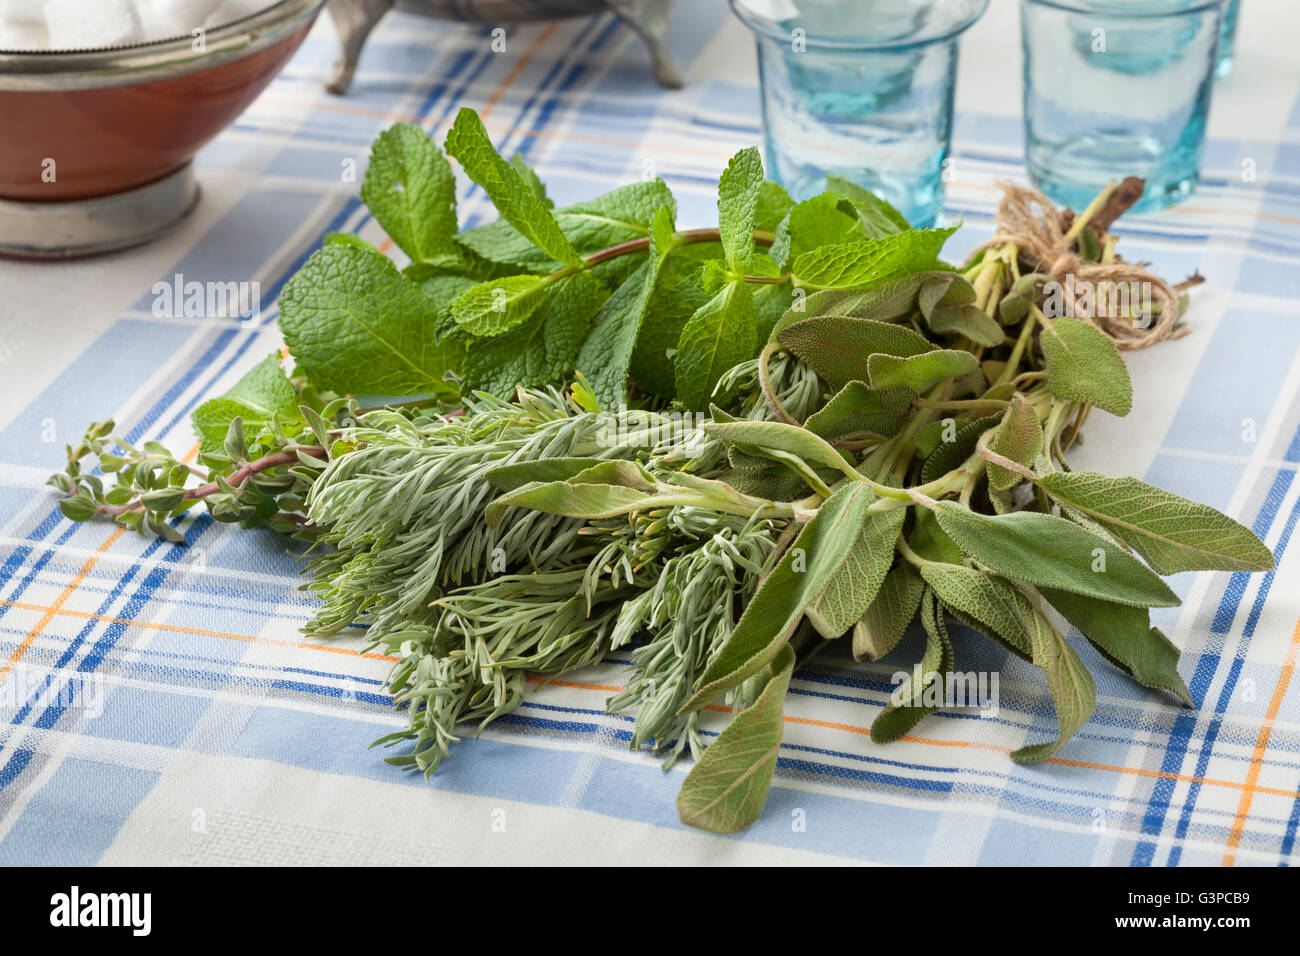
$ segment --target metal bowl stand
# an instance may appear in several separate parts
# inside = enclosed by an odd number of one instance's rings
[[[369,35],[379,20],[395,6],[417,14],[436,16],[445,4],[442,0],[329,0],[328,7],[341,41],[342,53],[326,86],[329,92],[341,95],[350,87],[362,49]],[[610,9],[639,36],[649,49],[655,78],[664,87],[675,89],[682,86],[681,75],[668,50],[666,38],[673,0],[593,0],[587,13],[597,13],[604,9]],[[478,22],[495,22],[503,19],[500,4],[492,4],[490,17],[486,12]],[[456,5],[459,20],[473,18],[473,4]],[[571,8],[558,15],[573,15]],[[545,14],[544,3],[538,13]]]

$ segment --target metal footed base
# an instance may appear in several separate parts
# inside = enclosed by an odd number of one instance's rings
[[[0,255],[28,258],[55,259],[91,255],[123,249],[148,242],[175,227],[192,211],[197,202],[199,191],[192,165],[187,164],[162,179],[138,188],[105,196],[76,200],[38,202],[0,199]]]

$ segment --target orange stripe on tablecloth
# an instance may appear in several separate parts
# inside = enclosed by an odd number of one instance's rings
[[[1236,851],[1240,842],[1255,792],[1273,792],[1257,786],[1263,759],[1271,734],[1273,723],[1280,709],[1281,703],[1289,686],[1296,662],[1297,648],[1300,643],[1300,621],[1297,620],[1279,678],[1258,735],[1248,771],[1247,778],[1227,844],[1228,848],[1223,860],[1223,866],[1234,866]]]
[[[0,668],[0,684],[4,680],[33,644],[56,614],[60,613],[65,602],[72,596],[100,559],[121,537],[126,530],[120,527],[115,529],[91,557],[87,559],[71,582],[66,586],[53,605],[43,608],[44,614]]]
[[[53,614],[128,626],[151,630],[191,634],[266,645],[305,649],[390,662],[397,662],[399,657],[301,641],[289,641],[171,624],[155,623],[95,613],[58,608],[49,608],[17,601],[0,600],[0,605],[27,610],[42,611]]]
[[[479,111],[480,118],[485,120],[505,92],[514,82],[526,67],[534,54],[554,33],[559,25],[553,21],[542,30],[502,82]]]

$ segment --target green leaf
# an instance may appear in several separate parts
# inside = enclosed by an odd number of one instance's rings
[[[927,278],[919,292],[917,305],[931,330],[938,334],[960,334],[976,344],[987,347],[998,346],[1004,339],[1004,333],[1001,325],[972,303],[976,301],[976,292],[967,280],[955,273],[933,273]]]
[[[904,385],[918,392],[923,392],[941,380],[974,372],[979,368],[979,361],[972,353],[960,350],[937,349],[924,354],[902,357],[886,354],[875,354],[869,357],[867,364],[871,385],[878,388],[895,385]]]
[[[859,223],[850,203],[835,195],[821,194],[799,203],[791,208],[776,229],[775,240],[770,250],[771,257],[783,267],[802,254],[829,244],[860,240],[862,236]]]
[[[1090,404],[1119,416],[1127,415],[1132,406],[1132,388],[1128,370],[1114,342],[1105,333],[1082,320],[1070,317],[1052,319],[1050,326],[1042,330],[1040,340],[1048,373],[1047,386],[1055,397]]]
[[[686,279],[665,289],[662,272],[659,286],[651,300],[643,317],[629,366],[629,373],[641,391],[672,398],[676,396],[675,358],[683,329],[693,314],[710,299],[692,282]]]
[[[734,422],[710,422],[701,426],[704,432],[725,442],[758,447],[765,450],[783,451],[813,463],[836,469],[855,479],[859,477],[850,462],[839,452],[821,438],[801,426],[771,421],[738,421]]]
[[[419,284],[401,275],[390,259],[354,246],[329,245],[316,252],[287,283],[279,299],[282,332],[299,369],[317,388],[343,393],[399,396],[444,393],[451,387],[443,378],[451,368],[447,361],[459,354],[459,346],[445,335],[439,335],[432,327],[437,311]]]
[[[1032,470],[1043,449],[1043,433],[1036,413],[1020,392],[1015,392],[1010,405],[988,446],[992,451]],[[1008,491],[1023,480],[1020,475],[990,461],[987,466],[987,473],[990,486],[997,491]]]
[[[759,192],[763,181],[763,169],[760,155],[757,147],[747,147],[734,155],[720,178],[718,196],[719,230],[726,263],[733,272],[744,273],[754,248],[754,233]]]
[[[821,596],[829,581],[861,539],[861,527],[874,496],[864,483],[848,482],[824,502],[750,600],[730,637],[714,656],[682,713],[697,710],[715,697],[743,682],[775,657],[794,632],[808,607]]]
[[[566,457],[529,460],[498,467],[487,472],[484,477],[498,490],[508,492],[534,482],[543,483],[565,481],[578,475],[598,463],[599,459]]]
[[[598,462],[569,475],[562,480],[534,481],[519,485],[491,502],[484,513],[489,526],[496,526],[508,507],[522,507],[548,513],[587,519],[606,518],[626,513],[646,503],[657,486],[638,463],[622,460],[609,460]],[[507,482],[515,477],[506,472]],[[568,467],[560,466],[558,470],[567,471]]]
[[[857,542],[850,550],[839,567],[832,573],[821,595],[808,607],[807,616],[810,623],[827,639],[838,638],[859,623],[874,601],[890,569],[906,512],[903,507],[889,510],[868,512],[861,524]]]
[[[910,230],[911,226],[898,210],[885,200],[869,190],[842,177],[833,174],[827,176],[826,191],[843,195],[851,200],[858,215],[862,232],[868,238],[876,238]]]
[[[752,357],[756,347],[757,318],[750,289],[744,282],[729,282],[690,318],[683,329],[675,362],[678,401],[686,408],[696,410],[706,407],[719,380],[733,366]]]
[[[834,390],[842,389],[848,382],[867,379],[870,357],[877,354],[905,357],[920,356],[936,347],[910,328],[873,320],[831,315],[822,315],[790,324],[777,335],[780,343],[815,371]]]
[[[776,765],[784,728],[783,703],[795,662],[794,652],[787,646],[769,665],[767,682],[754,704],[742,711],[706,750],[683,782],[677,801],[679,819],[685,825],[710,832],[726,834],[739,832],[754,823],[760,816]]]
[[[939,525],[934,512],[919,507],[914,514],[913,529],[907,541],[911,549],[926,560],[942,563],[960,564],[964,559],[962,551]]]
[[[911,230],[880,238],[847,242],[824,246],[802,254],[795,259],[791,270],[798,286],[813,289],[851,288],[860,289],[882,284],[906,274],[934,268],[942,245],[955,228]]]
[[[1029,511],[993,516],[974,513],[952,501],[938,501],[933,509],[940,526],[965,553],[1004,577],[1135,606],[1175,606],[1181,602],[1158,576],[1121,548],[1064,519]]]
[[[536,173],[528,164],[522,154],[517,153],[510,157],[510,162],[525,183],[542,203],[548,208],[554,209],[554,204],[547,194],[546,187]]]
[[[62,497],[58,501],[58,506],[63,515],[70,520],[76,522],[88,521],[98,513],[96,503],[88,498],[78,496]]]
[[[886,575],[878,592],[859,622],[854,627],[852,648],[855,659],[879,660],[895,647],[916,614],[924,589],[924,582],[912,565],[906,562],[901,562]]]
[[[893,437],[906,425],[915,394],[911,389],[901,386],[879,389],[873,388],[860,381],[848,382],[829,402],[806,420],[804,428],[828,441]]]
[[[1037,483],[1062,505],[1092,518],[1140,554],[1160,574],[1199,570],[1266,571],[1275,568],[1272,553],[1249,529],[1205,504],[1193,502],[1130,477],[1117,478],[1091,472],[1059,472],[1041,477]]]
[[[985,572],[958,564],[927,562],[920,568],[920,575],[948,608],[1014,653],[1026,659],[1031,659],[1032,649],[1029,635],[1024,626],[1026,600],[1005,580]]]
[[[587,256],[616,245],[649,235],[652,220],[659,209],[667,208],[670,220],[675,214],[675,200],[662,180],[656,179],[622,186],[586,202],[556,210],[553,215],[561,231],[580,255]],[[549,273],[557,270],[562,264],[542,251],[509,223],[503,219],[459,233],[458,241],[477,255],[528,272]],[[630,263],[636,257],[626,257]]]
[[[451,303],[451,313],[457,325],[474,336],[489,337],[499,335],[525,322],[542,303],[549,285],[542,276],[516,275],[487,281],[467,290]]]
[[[786,327],[796,322],[822,315],[833,315],[889,322],[905,319],[917,311],[919,291],[934,279],[951,277],[953,273],[933,272],[917,272],[865,290],[839,289],[817,291],[797,301],[775,326],[773,336],[777,336]]]
[[[251,369],[223,396],[208,401],[198,407],[193,414],[192,421],[203,452],[213,452],[221,449],[232,419],[238,417],[256,429],[272,421],[277,414],[287,420],[297,416],[297,398],[293,387],[281,366],[278,353],[271,353]]]
[[[1158,629],[1150,627],[1148,610],[1102,601],[1052,589],[1042,589],[1043,596],[1109,660],[1144,686],[1164,690],[1177,696],[1189,706],[1195,706],[1189,691],[1177,670],[1180,653],[1176,646]]]
[[[954,419],[950,427],[947,419],[932,423],[939,426],[938,431],[939,444],[927,456],[922,468],[921,481],[925,483],[935,480],[962,465],[975,451],[978,441],[985,431],[997,425],[1000,419],[996,416],[988,416],[961,423]],[[951,441],[942,440],[949,434],[953,435]]]
[[[775,231],[794,205],[793,200],[782,186],[770,180],[763,180],[758,192],[755,215],[755,229],[771,232]]]
[[[586,271],[550,284],[544,302],[530,319],[504,334],[471,342],[463,362],[465,385],[508,397],[520,386],[539,386],[566,379],[570,376],[592,323],[607,297],[605,288]]]
[[[1022,610],[1024,625],[1029,634],[1033,663],[1044,671],[1049,692],[1055,706],[1059,729],[1058,737],[1051,741],[1022,747],[1011,754],[1012,759],[1022,763],[1042,761],[1052,756],[1085,724],[1095,708],[1096,692],[1094,680],[1078,655],[1043,614],[1025,601]]]
[[[615,409],[626,402],[628,375],[637,340],[656,285],[660,268],[673,243],[673,226],[668,208],[662,208],[656,213],[652,227],[650,249],[646,260],[615,291],[597,315],[594,328],[583,345],[577,360],[577,367],[589,380],[595,394],[604,407]]]
[[[547,205],[513,166],[499,155],[493,146],[477,113],[465,106],[459,112],[445,142],[446,152],[459,161],[471,179],[484,189],[500,216],[551,258],[566,265],[581,267],[584,261],[564,235]]]
[[[381,133],[372,146],[370,159],[361,188],[361,197],[380,225],[413,262],[432,262],[455,256],[454,238],[458,229],[454,175],[443,153],[422,128],[411,124],[396,124]]]
[[[933,699],[937,690],[940,702],[945,696],[944,678],[954,670],[953,650],[942,615],[942,610],[933,593],[927,591],[921,600],[920,617],[927,636],[926,650],[920,663],[920,679],[914,670],[906,683],[896,690],[889,703],[873,722],[869,731],[872,741],[881,744],[896,741],[912,730],[924,717],[938,709],[938,704],[926,702],[927,698]],[[938,688],[931,685],[938,682]]]

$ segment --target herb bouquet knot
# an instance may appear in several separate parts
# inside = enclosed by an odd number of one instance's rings
[[[312,541],[307,588],[323,602],[308,632],[325,635],[361,622],[372,645],[398,656],[390,687],[410,722],[382,743],[401,749],[389,761],[432,774],[467,723],[482,727],[521,704],[529,674],[557,675],[630,648],[627,685],[607,706],[636,713],[631,746],[696,759],[677,800],[681,820],[702,829],[734,833],[758,818],[778,760],[784,696],[796,666],[831,640],[849,640],[858,659],[884,657],[917,617],[926,639],[921,664],[873,721],[873,741],[897,740],[936,707],[925,686],[955,669],[949,622],[962,622],[1043,671],[1060,723],[1057,737],[1015,750],[1015,761],[1045,760],[1085,724],[1095,705],[1094,679],[1058,625],[1063,619],[1135,681],[1193,703],[1177,671],[1178,649],[1149,623],[1149,609],[1179,603],[1161,576],[1183,571],[1271,569],[1272,554],[1249,530],[1214,510],[1130,478],[1071,471],[1064,458],[1093,406],[1124,416],[1133,398],[1121,351],[1179,334],[1183,291],[1118,258],[1109,226],[1141,190],[1128,181],[1075,216],[1026,191],[1008,191],[999,234],[959,270],[937,258],[951,230],[914,230],[883,200],[833,176],[824,194],[798,204],[765,178],[756,149],[738,152],[720,178],[717,228],[677,230],[673,196],[657,178],[558,209],[526,163],[497,155],[476,113],[463,110],[445,148],[495,204],[500,220],[460,231],[451,163],[419,127],[397,125],[376,140],[361,196],[411,263],[402,269],[356,236],[331,236],[284,288],[279,307],[293,373],[273,354],[194,415],[201,468],[181,462],[156,441],[134,449],[99,422],[69,454],[68,470],[51,479],[70,519],[102,517],[179,541],[178,519],[199,501],[219,520],[269,528]],[[706,749],[699,716],[717,698],[729,701],[735,717]],[[1114,286],[1137,279],[1157,289],[1152,300],[1114,300]],[[366,395],[407,396],[368,406]]]

